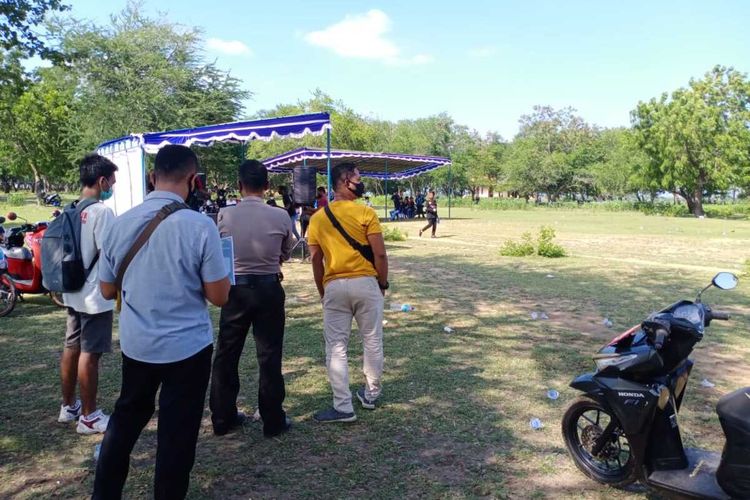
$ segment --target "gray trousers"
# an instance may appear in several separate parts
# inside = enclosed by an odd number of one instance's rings
[[[367,398],[373,400],[380,396],[384,357],[383,350],[383,331],[382,327],[384,299],[375,277],[340,278],[326,284],[323,302],[325,339],[326,343],[326,363],[329,381],[333,392],[333,407],[338,411],[348,413],[353,412],[352,397],[349,384],[347,349],[352,327],[352,319],[356,320],[363,341],[364,351],[363,371],[366,379],[365,393]]]

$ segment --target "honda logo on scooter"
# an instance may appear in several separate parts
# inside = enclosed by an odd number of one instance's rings
[[[627,398],[645,398],[645,395],[641,393],[631,392],[618,392],[618,396],[620,397]]]

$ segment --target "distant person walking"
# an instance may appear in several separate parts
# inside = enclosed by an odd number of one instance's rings
[[[342,163],[333,168],[331,178],[335,194],[334,200],[326,209],[317,211],[311,218],[308,241],[310,246],[314,277],[323,305],[326,364],[333,393],[333,407],[313,414],[317,422],[350,422],[356,420],[350,391],[347,353],[353,319],[355,319],[363,339],[365,385],[357,390],[356,395],[364,409],[374,409],[382,391],[381,381],[383,369],[383,332],[382,328],[384,295],[388,285],[388,262],[379,219],[373,209],[354,201],[365,193],[358,169],[351,163]]]
[[[210,398],[211,417],[215,435],[223,435],[244,423],[245,415],[237,409],[237,398],[240,387],[238,368],[247,335],[252,326],[259,369],[258,403],[265,437],[273,437],[286,432],[292,425],[282,406],[285,396],[285,385],[282,373],[282,353],[285,323],[285,293],[281,283],[280,263],[288,259],[295,244],[291,221],[283,212],[264,203],[263,194],[268,188],[268,171],[260,161],[247,160],[239,166],[239,182],[243,201],[236,206],[223,209],[218,214],[218,226],[221,236],[232,236],[234,250],[235,285],[231,287],[227,304],[221,309],[220,328],[212,372]],[[248,221],[253,221],[252,231],[248,229]]]
[[[84,157],[80,164],[80,180],[82,188],[79,204],[89,200],[96,200],[80,212],[81,229],[80,246],[84,269],[89,271],[83,286],[80,290],[63,294],[63,300],[67,308],[67,330],[60,368],[63,399],[58,419],[59,423],[77,421],[77,432],[81,434],[105,433],[110,417],[97,408],[96,399],[98,387],[99,362],[103,353],[111,352],[112,330],[114,302],[103,297],[100,289],[98,277],[100,251],[115,217],[111,209],[100,202],[112,197],[117,165],[102,156],[93,154]],[[80,400],[75,399],[76,385],[80,388]]]
[[[435,199],[435,191],[430,191],[426,203],[426,217],[428,222],[426,226],[419,231],[419,236],[421,237],[423,232],[431,228],[431,237],[436,239],[436,229],[438,218],[437,203]]]
[[[145,197],[145,201],[114,220],[99,261],[102,295],[110,300],[120,293],[122,307],[119,326],[122,355],[122,386],[102,444],[95,477],[93,499],[119,499],[128,473],[130,454],[141,432],[155,412],[155,396],[159,392],[156,463],[154,479],[154,497],[158,499],[183,499],[187,492],[210,373],[213,348],[213,330],[206,301],[221,307],[227,302],[230,287],[217,228],[211,219],[187,208],[185,201],[196,187],[198,160],[194,152],[185,146],[169,145],[160,149],[155,159],[155,190]]]

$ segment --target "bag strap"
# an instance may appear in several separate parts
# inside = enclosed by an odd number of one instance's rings
[[[80,217],[83,211],[93,205],[97,204],[99,200],[92,198],[85,198],[71,204],[71,206],[75,208],[76,212],[76,216]],[[89,266],[84,271],[84,276],[86,280],[97,263],[100,256],[100,251],[97,252]],[[77,248],[80,253],[81,241],[77,241]]]
[[[189,206],[182,202],[175,201],[161,208],[143,230],[139,235],[124,257],[122,262],[119,267],[116,278],[115,283],[117,290],[121,290],[125,272],[136,255],[149,239],[158,226],[170,215],[182,209],[189,209]]]
[[[327,204],[324,208],[325,213],[332,224],[339,232],[353,249],[357,250],[363,257],[375,267],[374,255],[371,246],[362,244],[357,241],[347,233],[333,214],[329,206]]]

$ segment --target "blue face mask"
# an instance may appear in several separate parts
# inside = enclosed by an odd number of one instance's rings
[[[104,190],[101,191],[99,197],[101,201],[105,201],[109,199],[113,196],[113,190],[111,185],[110,185],[108,190],[104,191]]]

